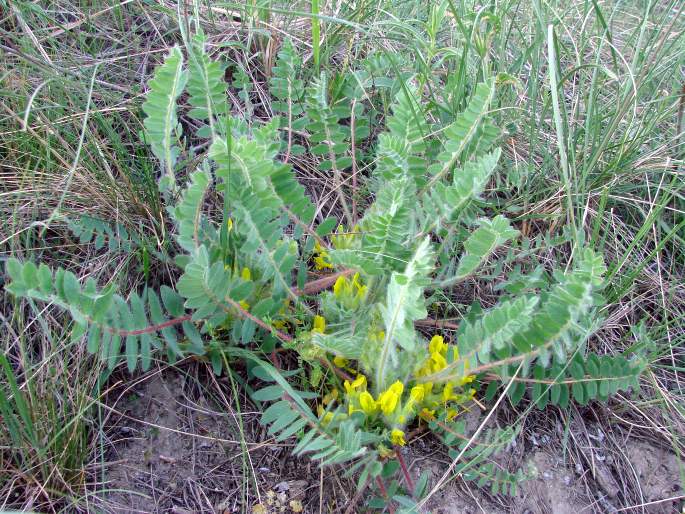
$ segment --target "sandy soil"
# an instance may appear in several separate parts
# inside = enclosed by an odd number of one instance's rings
[[[110,491],[104,499],[104,511],[114,513],[214,513],[253,512],[257,514],[299,512],[343,512],[354,494],[354,485],[331,470],[321,471],[305,459],[292,459],[289,446],[261,442],[269,439],[258,424],[258,412],[238,412],[217,406],[216,399],[205,398],[195,380],[179,372],[170,371],[153,375],[126,392],[114,405],[119,415],[112,418],[108,431],[111,443],[107,467]],[[426,511],[438,514],[514,513],[529,514],[569,514],[617,512],[662,513],[682,512],[681,500],[663,501],[681,495],[680,468],[682,464],[674,454],[653,444],[630,437],[620,447],[603,444],[609,439],[596,434],[588,439],[592,444],[572,456],[563,451],[560,440],[543,433],[527,432],[515,447],[499,458],[505,466],[515,461],[532,471],[531,478],[523,483],[516,497],[498,497],[456,478],[427,502]],[[430,437],[425,437],[408,449],[405,457],[417,477],[427,468],[434,484],[451,462]],[[639,484],[640,502],[625,497],[626,484]],[[479,425],[479,414],[474,412],[467,424],[470,429]],[[644,506],[618,510],[625,507],[639,504]],[[241,430],[246,444],[241,446]]]

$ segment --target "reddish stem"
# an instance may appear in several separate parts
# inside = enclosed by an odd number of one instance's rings
[[[444,329],[457,330],[459,329],[459,325],[448,321],[438,320],[428,318],[421,320],[417,320],[413,323],[417,326],[431,328],[440,328]]]
[[[395,452],[403,474],[406,484],[409,489],[410,495],[413,495],[414,489],[415,488],[414,483],[410,475],[409,470],[402,455],[401,451],[401,447],[395,445]]]
[[[146,334],[156,332],[168,327],[185,322],[192,318],[192,314],[188,314],[183,316],[169,320],[160,324],[149,326],[143,329],[132,330],[130,331],[124,330],[118,331],[114,329],[110,329],[110,333],[115,333],[123,337]]]
[[[381,494],[387,503],[388,510],[391,514],[395,514],[395,510],[391,503],[390,499],[382,479],[379,475],[376,478],[376,482],[381,493]]]
[[[295,289],[294,291],[296,295],[308,295],[315,294],[334,285],[338,278],[342,276],[349,276],[355,271],[351,269],[347,269],[340,272],[327,275],[319,279],[305,283],[303,290]]]
[[[338,278],[342,276],[349,276],[355,271],[351,269],[346,269],[306,283],[303,289],[295,289],[294,293],[299,296],[304,295],[312,295],[329,288],[334,285]],[[156,332],[192,319],[192,314],[188,314],[168,320],[162,323],[135,330],[117,330],[112,328],[108,329],[110,333],[115,333],[123,337],[147,334]],[[283,341],[290,342],[293,338],[287,334],[274,329],[270,326],[244,309],[236,302],[229,299],[229,303],[240,312],[241,316],[250,319],[263,328],[268,331],[274,331],[276,336]],[[430,319],[415,321],[416,326],[443,328],[458,330],[458,325],[449,322]]]
[[[289,335],[281,332],[267,324],[263,321],[250,313],[245,309],[237,302],[229,298],[228,303],[233,307],[237,309],[242,317],[247,318],[251,320],[264,329],[269,332],[273,332],[278,338],[285,342],[290,342],[294,339]]]

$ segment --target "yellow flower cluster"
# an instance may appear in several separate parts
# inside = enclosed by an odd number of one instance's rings
[[[442,404],[447,410],[449,418],[456,416],[457,411],[447,405],[450,401],[461,404],[473,398],[475,390],[471,389],[463,393],[455,393],[453,388],[458,387],[462,388],[467,384],[471,383],[475,379],[475,375],[467,375],[458,380],[445,383],[441,390],[434,391],[434,384],[430,382],[421,383],[426,399],[426,407],[420,412],[420,416],[425,419],[432,419],[435,414],[435,408]],[[448,365],[447,358],[450,347],[444,340],[442,336],[434,335],[429,344],[429,357],[417,374],[417,378],[428,376],[441,371]],[[451,349],[453,362],[459,359],[458,349],[454,345]],[[466,361],[464,369],[468,369],[468,361]]]
[[[476,378],[471,374],[458,380],[445,383],[441,388],[436,388],[433,383],[419,383],[410,388],[406,395],[404,383],[397,381],[378,394],[376,398],[367,389],[367,378],[360,373],[353,381],[346,380],[344,384],[348,415],[361,411],[368,419],[381,416],[391,429],[389,437],[393,445],[405,445],[403,428],[417,415],[426,420],[434,419],[438,408],[447,413],[448,420],[458,414],[456,407],[473,398],[476,389],[464,390],[464,386],[472,382]],[[457,349],[445,343],[443,337],[435,335],[431,340],[429,346],[429,356],[417,374],[417,378],[436,373],[448,366],[447,355],[451,351],[451,361],[459,358]],[[348,364],[341,359],[335,364],[342,365]],[[455,388],[459,388],[459,392],[455,392]]]
[[[333,288],[334,297],[345,307],[349,309],[355,309],[365,300],[368,292],[368,287],[362,284],[359,273],[355,273],[351,281],[345,276],[340,276],[336,281]]]
[[[417,416],[426,420],[434,419],[438,410],[450,419],[459,414],[457,408],[473,398],[476,389],[465,387],[475,379],[475,375],[467,375],[459,379],[442,384],[438,388],[432,382],[418,383],[409,388],[402,382],[398,380],[375,396],[368,389],[368,383],[365,375],[357,373],[356,378],[344,381],[344,402],[347,406],[347,413],[338,413],[328,412],[324,407],[339,399],[339,392],[336,388],[323,398],[323,405],[319,406],[319,415],[322,424],[326,425],[332,422],[334,418],[338,421],[361,412],[368,421],[381,420],[389,427],[388,438],[393,445],[401,446],[406,444],[404,428]],[[436,335],[430,341],[428,349],[430,354],[416,374],[414,378],[426,377],[444,370],[451,363],[459,358],[457,347],[446,344],[442,336]],[[363,300],[366,290],[356,274],[351,281],[342,276],[336,283],[334,293],[337,298],[355,298],[358,302]],[[312,325],[312,333],[324,333],[326,329],[326,320],[320,316],[315,316]],[[348,368],[349,361],[337,355],[333,360],[336,365],[355,373],[355,370]],[[384,333],[380,332],[373,332],[372,338],[384,338]]]
[[[382,413],[387,422],[393,427],[391,433],[391,441],[397,445],[405,445],[404,434],[400,427],[404,426],[409,419],[414,416],[424,397],[422,386],[416,386],[412,388],[406,401],[402,405],[402,397],[404,390],[404,383],[397,381],[384,391],[380,393],[376,399],[367,389],[367,381],[365,375],[359,374],[353,382],[345,381],[344,385],[348,404],[348,415],[360,411],[370,418]]]
[[[354,240],[355,236],[358,231],[358,227],[355,225],[351,232],[346,232],[344,225],[339,225],[336,230],[335,234],[331,236],[331,241],[333,248],[338,249],[346,249],[351,247]]]
[[[339,225],[336,230],[335,234],[330,237],[333,248],[340,249],[350,248],[354,239],[357,229],[356,225],[351,233],[346,233],[344,226]],[[314,266],[316,270],[322,270],[333,269],[333,266],[329,251],[321,245],[320,241],[316,240],[314,248]]]
[[[322,247],[323,246],[316,240],[314,250],[315,255],[314,258],[314,265],[316,270],[334,269],[332,263],[330,259],[330,255],[326,249]]]

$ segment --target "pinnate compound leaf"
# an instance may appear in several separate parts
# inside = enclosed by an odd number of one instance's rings
[[[185,88],[188,76],[187,72],[183,68],[183,58],[180,48],[175,46],[170,51],[162,65],[157,67],[154,75],[149,84],[149,90],[142,108],[145,114],[144,125],[147,138],[154,154],[163,165],[166,177],[159,183],[162,190],[175,187],[175,167],[180,151],[176,143],[177,134],[179,127],[177,112],[177,100]]]

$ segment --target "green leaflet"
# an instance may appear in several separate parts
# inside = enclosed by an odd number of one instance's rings
[[[177,100],[183,91],[187,82],[188,74],[183,68],[183,59],[180,49],[174,46],[166,57],[163,65],[157,67],[154,77],[149,83],[149,90],[142,108],[146,116],[144,123],[147,138],[153,152],[162,164],[165,170],[166,176],[159,181],[161,190],[173,189],[175,185],[175,166],[180,151],[175,142],[177,136],[180,132],[177,116]]]
[[[363,346],[366,342],[366,337],[354,334],[314,334],[313,343],[318,347],[329,353],[349,359],[359,360],[362,356],[362,350]]]
[[[301,130],[306,125],[305,118],[300,117],[304,112],[305,85],[300,76],[302,60],[296,51],[290,39],[286,39],[283,43],[272,71],[269,83],[271,93],[276,99],[272,104],[273,111],[283,114],[283,123],[288,127],[295,123],[294,128]]]
[[[123,224],[118,223],[111,225],[103,220],[86,215],[82,215],[77,219],[67,219],[69,228],[79,239],[80,244],[93,242],[96,249],[98,250],[106,246],[110,252],[116,252],[129,253],[143,244],[138,234],[129,232]]]
[[[313,155],[323,156],[324,160],[319,165],[319,169],[323,171],[332,171],[337,185],[336,189],[339,201],[344,212],[348,225],[352,225],[352,216],[342,190],[343,179],[342,172],[352,166],[352,157],[350,153],[350,129],[341,125],[340,120],[351,115],[352,107],[345,104],[334,107],[329,106],[327,95],[328,80],[325,73],[321,72],[320,76],[314,80],[308,89],[306,97],[306,111],[310,122],[307,128],[310,134],[310,141],[314,146],[310,149]],[[357,114],[361,114],[363,108],[362,103],[356,104]]]
[[[508,356],[512,354],[512,338],[528,328],[533,318],[538,301],[537,297],[524,297],[504,301],[486,312],[473,321],[467,320],[461,325],[458,339],[459,359],[451,363],[439,373],[431,376],[429,381],[441,382],[468,375],[468,370],[476,368],[483,364],[487,364],[501,356]]]
[[[561,361],[565,360],[567,352],[575,350],[576,344],[570,335],[577,326],[577,322],[591,310],[596,300],[595,292],[602,283],[602,276],[606,269],[601,258],[589,249],[579,255],[579,261],[574,270],[563,277],[562,281],[553,287],[544,303],[536,314],[527,330],[513,337],[512,341],[517,350],[523,353],[533,351],[538,351],[542,365],[548,365],[551,353],[555,354]]]
[[[177,240],[182,248],[187,251],[191,251],[200,245],[203,234],[201,234],[201,226],[202,218],[201,214],[203,201],[211,180],[210,172],[206,170],[200,170],[195,172],[191,175],[189,184],[182,194],[180,201],[175,207],[172,212],[178,227],[177,232]]]
[[[493,351],[500,350],[510,343],[511,339],[517,334],[528,327],[532,319],[535,308],[538,303],[538,298],[534,296],[525,296],[508,301],[504,301],[497,306],[485,312],[482,317],[474,323],[465,323],[459,346],[460,353],[464,358],[468,358],[472,366],[489,363]],[[468,356],[473,355],[473,360]]]
[[[306,394],[293,388],[273,366],[256,358],[252,353],[244,352],[243,356],[259,365],[263,371],[260,375],[262,379],[275,382],[278,387],[270,386],[254,393],[253,398],[260,400],[278,400],[265,410],[260,420],[263,425],[269,426],[269,434],[274,435],[279,442],[302,430],[303,434],[293,451],[295,455],[309,454],[311,459],[320,461],[321,466],[348,462],[363,458],[373,458],[375,454],[362,444],[362,432],[352,421],[345,421],[339,424],[331,423],[337,426],[337,430],[333,431],[331,425],[327,427],[322,426],[305,401],[306,397],[311,397],[311,393]]]
[[[218,61],[210,60],[204,49],[205,43],[205,38],[203,34],[197,34],[188,46],[189,68],[187,87],[189,97],[188,102],[192,107],[188,114],[191,118],[209,123],[207,131],[203,126],[198,131],[198,135],[207,137],[216,135],[221,131],[223,119],[227,111],[226,84],[223,78],[226,66]]]
[[[498,247],[519,234],[519,231],[511,228],[509,221],[504,217],[500,215],[491,220],[484,219],[480,220],[480,227],[468,238],[464,244],[465,253],[460,260],[455,275],[451,278],[442,282],[440,286],[444,287],[452,283],[460,281],[472,274],[492,253]]]
[[[642,357],[629,360],[620,355],[613,356],[590,353],[584,357],[578,352],[566,366],[556,364],[548,368],[539,364],[534,367],[533,376],[536,382],[528,383],[526,390],[531,401],[535,403],[538,409],[543,409],[548,405],[556,405],[566,408],[571,398],[583,405],[595,400],[606,401],[610,396],[620,391],[639,390],[639,377],[645,369],[646,362]]]
[[[380,254],[376,251],[371,251],[363,250],[359,247],[352,249],[335,249],[330,252],[332,262],[337,265],[343,268],[351,268],[369,275],[381,275],[384,270],[377,261]]]
[[[298,255],[296,247],[283,237],[284,221],[275,208],[273,198],[265,195],[251,194],[245,191],[234,201],[234,212],[237,220],[236,227],[245,238],[242,251],[253,255],[264,264],[263,269],[267,271],[266,279],[273,279],[273,296],[280,297],[288,296],[298,304],[300,299],[291,290],[292,275]]]
[[[409,147],[411,153],[415,155],[420,155],[425,152],[426,146],[425,139],[430,131],[424,115],[423,110],[418,98],[418,94],[415,87],[409,83],[405,83],[395,97],[395,102],[391,105],[392,115],[387,122],[387,128],[391,135],[397,138]]]
[[[361,251],[366,255],[373,258],[376,264],[387,270],[402,270],[410,253],[406,249],[411,238],[415,234],[412,208],[411,203],[415,201],[415,189],[412,182],[406,178],[400,178],[390,182],[378,193],[376,201],[368,211],[361,223],[363,233]]]
[[[466,321],[459,335],[460,358],[450,364],[441,372],[421,378],[420,382],[444,382],[461,378],[477,367],[499,370],[504,379],[508,375],[507,368],[499,362],[513,357],[515,363],[536,359],[544,367],[550,366],[550,358],[553,353],[559,362],[565,362],[567,354],[579,346],[575,336],[588,337],[587,333],[577,322],[592,310],[597,299],[596,291],[601,285],[605,268],[601,259],[589,249],[581,253],[574,269],[568,273],[543,296],[540,307],[536,308],[538,301],[536,297],[525,296],[503,303],[479,316],[476,321]],[[517,384],[512,394],[523,395],[526,388]],[[529,369],[526,365],[521,372],[525,375]]]
[[[387,181],[394,178],[411,177],[419,187],[423,186],[426,166],[424,155],[426,148],[425,139],[430,131],[424,115],[422,107],[418,101],[416,89],[410,84],[406,84],[396,95],[395,100],[391,107],[392,113],[387,122],[388,132],[380,135],[377,152],[377,164],[375,173]]]
[[[379,307],[385,327],[385,336],[374,367],[374,387],[377,393],[386,389],[392,381],[396,380],[401,362],[399,352],[400,348],[410,354],[415,350],[416,332],[413,325],[414,321],[425,318],[427,313],[423,293],[429,275],[433,268],[434,255],[428,237],[421,241],[412,258],[407,264],[404,273],[393,272],[387,287],[387,295],[385,303]]]
[[[278,120],[275,119],[254,131],[251,138],[245,135],[233,139],[230,154],[225,139],[216,139],[210,149],[210,158],[216,162],[218,167],[216,173],[221,180],[230,184],[229,189],[237,195],[245,188],[250,189],[261,198],[261,204],[267,203],[271,207],[285,213],[297,223],[306,226],[310,224],[314,216],[315,207],[305,193],[304,188],[297,181],[291,167],[275,160],[280,146],[280,136],[278,130]]]
[[[209,155],[218,165],[216,175],[224,181],[228,181],[234,189],[247,187],[255,191],[264,191],[267,187],[267,181],[274,168],[273,156],[266,156],[267,149],[256,141],[245,136],[232,138],[231,153],[225,139],[221,138],[215,139],[210,148]]]
[[[184,307],[194,311],[193,320],[198,321],[206,319],[218,323],[224,320],[232,307],[230,300],[236,303],[247,299],[254,289],[254,283],[244,281],[235,273],[226,267],[222,261],[212,261],[206,246],[200,246],[191,253],[191,258],[177,284],[179,294],[185,298]]]
[[[444,130],[445,142],[442,150],[437,158],[437,162],[429,166],[429,172],[432,176],[427,187],[431,187],[451,171],[473,139],[478,134],[480,125],[486,116],[494,94],[494,79],[488,82],[479,84],[465,111],[459,114],[456,120]]]
[[[292,169],[289,165],[279,165],[274,170],[270,178],[274,193],[278,196],[287,210],[289,216],[301,225],[307,226],[312,223],[316,209],[314,205],[306,194],[303,186],[298,182]]]
[[[51,303],[69,311],[76,325],[74,329],[77,338],[87,333],[87,350],[93,354],[98,353],[111,370],[121,361],[122,344],[125,340],[125,357],[129,370],[134,371],[140,357],[142,369],[147,369],[150,363],[149,354],[140,355],[142,350],[149,351],[149,345],[161,348],[157,335],[162,335],[167,345],[169,359],[183,356],[175,321],[169,326],[155,328],[185,314],[179,295],[169,287],[162,286],[162,303],[152,290],[147,290],[141,295],[131,293],[128,301],[115,293],[111,287],[99,291],[93,281],[89,280],[83,286],[71,272],[60,269],[53,271],[43,263],[38,268],[30,261],[22,263],[13,258],[8,261],[7,272],[13,282],[6,289],[13,294]]]
[[[443,441],[450,449],[448,453],[451,459],[455,459],[460,454],[459,464],[454,468],[454,473],[469,482],[473,481],[480,487],[489,486],[493,494],[504,494],[515,495],[519,484],[529,477],[520,469],[512,474],[494,463],[490,457],[502,451],[515,440],[520,431],[520,426],[501,428],[487,429],[479,434],[478,440],[469,445],[468,439],[460,439],[456,436],[465,432],[466,428],[465,423],[459,420],[440,424],[432,423],[431,428]]]
[[[310,133],[310,142],[315,145],[311,150],[314,155],[322,155],[325,159],[318,167],[323,171],[331,170],[339,172],[351,166],[351,158],[348,154],[350,132],[340,124],[340,120],[344,117],[340,115],[340,109],[333,110],[328,104],[327,93],[328,80],[323,71],[307,90],[306,103],[306,111],[311,123],[307,128]],[[349,117],[349,111],[345,113]]]
[[[472,161],[465,163],[463,167],[455,171],[452,185],[446,185],[439,182],[434,185],[432,189],[426,192],[423,202],[426,226],[423,231],[428,232],[446,225],[452,225],[457,222],[459,216],[472,201],[480,196],[484,189],[498,162],[501,152],[499,148],[490,153],[483,155]]]

